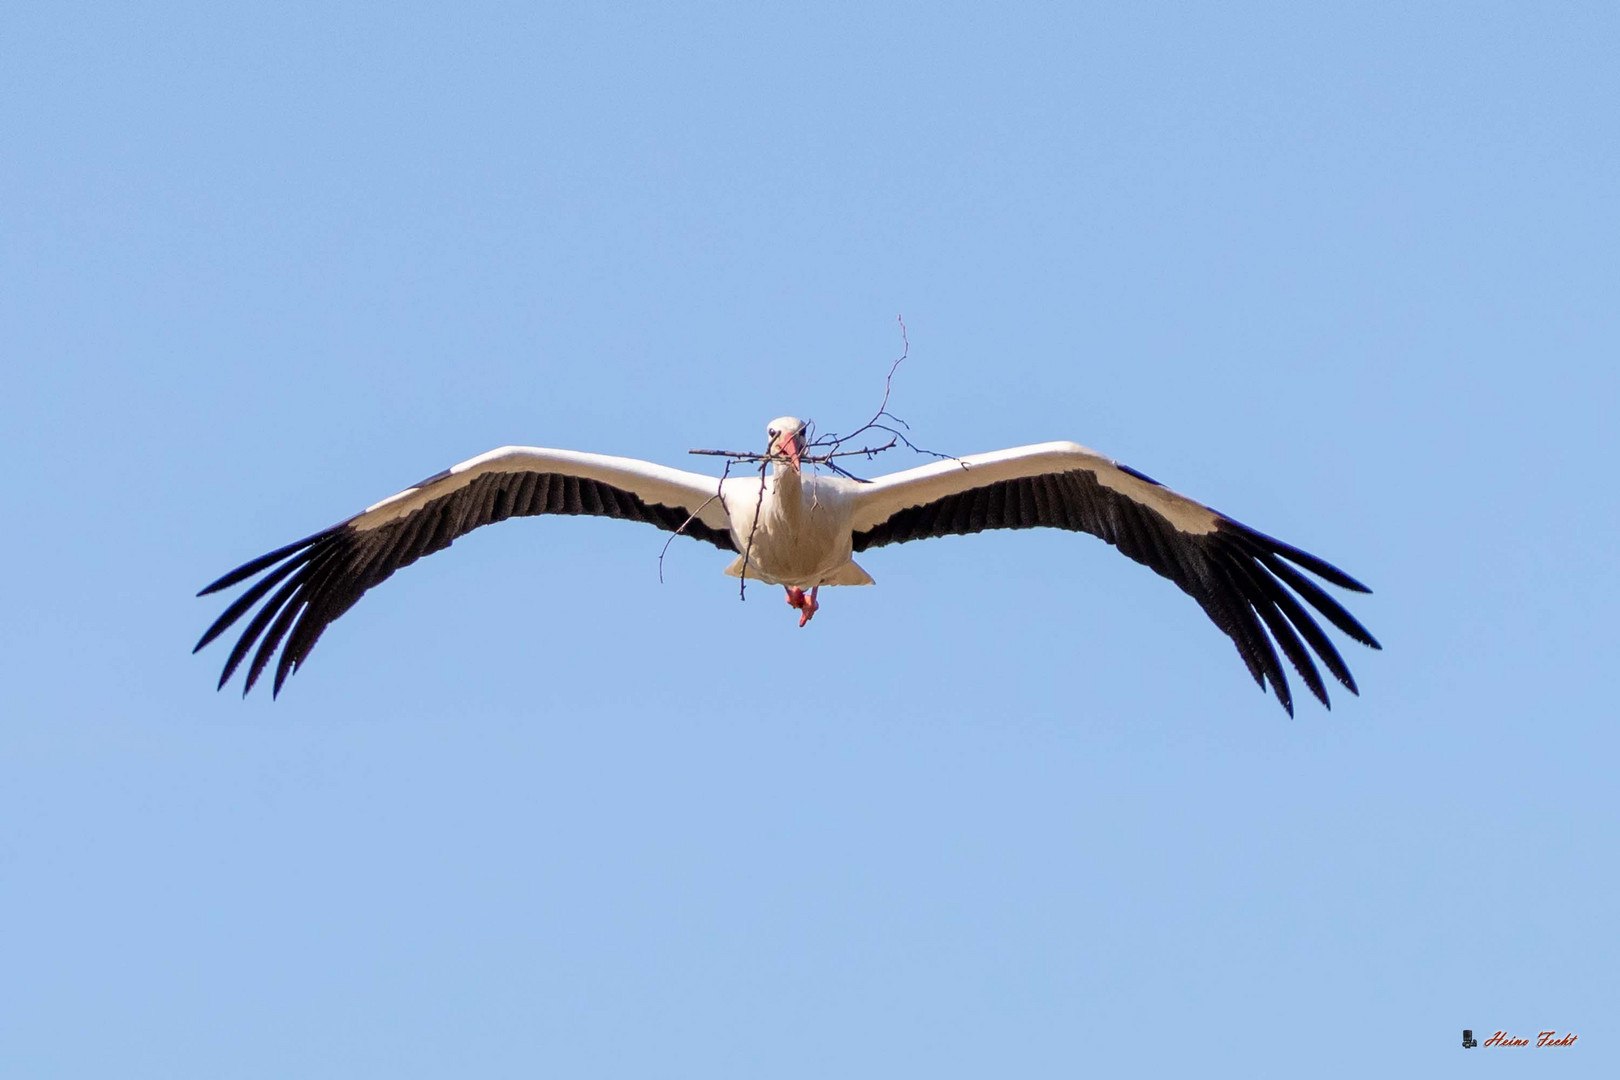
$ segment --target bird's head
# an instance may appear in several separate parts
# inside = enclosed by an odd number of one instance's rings
[[[806,423],[796,417],[784,416],[774,420],[768,425],[767,432],[769,440],[767,454],[773,457],[781,455],[787,458],[795,472],[800,471],[800,459],[806,448],[805,437]]]

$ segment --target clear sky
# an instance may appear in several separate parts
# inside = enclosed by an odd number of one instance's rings
[[[1620,18],[1611,4],[817,5],[813,16],[735,4],[18,4],[0,12],[0,440],[8,465],[0,688],[0,1074],[21,1077],[704,1077],[1210,1075],[1617,1075],[1615,404],[1620,400]],[[911,338],[891,403],[925,444],[958,454],[1070,437],[1342,566],[1375,590],[1350,602],[1385,651],[1338,639],[1364,692],[1286,717],[1188,597],[1090,537],[1043,531],[952,538],[867,554],[876,588],[832,590],[807,631],[771,588],[739,597],[719,551],[677,540],[658,584],[659,532],[612,520],[526,519],[486,530],[399,574],[332,627],[278,701],[213,691],[224,648],[188,653],[222,603],[192,595],[218,574],[469,456],[508,442],[593,450],[710,469],[689,447],[753,447],[782,412],[846,427],[875,408],[901,314]],[[1462,1029],[1578,1032],[1568,1050],[1461,1050]]]

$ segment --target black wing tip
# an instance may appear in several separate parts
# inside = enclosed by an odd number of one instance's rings
[[[347,526],[346,522],[311,535],[263,555],[239,566],[223,575],[199,591],[196,596],[200,598],[241,583],[289,556],[331,536]]]
[[[1279,649],[1304,681],[1311,694],[1329,713],[1333,709],[1328,687],[1318,667],[1317,658],[1343,687],[1359,698],[1359,689],[1346,663],[1300,600],[1308,602],[1348,636],[1378,649],[1378,642],[1300,569],[1317,560],[1305,555],[1301,561],[1286,557],[1285,547],[1242,526],[1224,522],[1216,535],[1198,544],[1212,569],[1221,568],[1208,582],[1216,591],[1205,606],[1218,626],[1232,638],[1258,684],[1269,686],[1290,718],[1296,716],[1291,689],[1277,653]],[[1215,615],[1223,607],[1230,615],[1224,620]],[[1298,598],[1289,592],[1288,585],[1299,592]]]
[[[248,579],[278,559],[263,562],[270,559],[267,555],[238,567],[204,587],[194,595],[198,598],[205,597],[221,591]],[[274,552],[270,555],[281,555],[281,552]]]
[[[1339,679],[1338,681],[1343,688],[1356,697],[1360,697],[1359,689],[1353,680]],[[1332,712],[1333,707],[1329,696],[1325,693],[1318,695],[1318,699],[1326,711]]]
[[[1304,569],[1332,584],[1357,593],[1372,594],[1370,587],[1324,560],[1224,516],[1217,527],[1238,539],[1239,543],[1258,555],[1262,574],[1268,568],[1297,590],[1341,631],[1364,646],[1382,652],[1382,645],[1362,624],[1299,573],[1288,568],[1288,564]],[[1359,698],[1359,688],[1346,670],[1334,672],[1341,684]],[[1332,709],[1324,695],[1318,694],[1324,705]]]
[[[196,593],[194,597],[201,598],[222,591],[238,581],[243,580],[252,574],[245,575],[241,578],[233,581],[233,578],[243,567],[238,567],[205,586]],[[251,563],[242,565],[245,566],[253,565]]]
[[[284,649],[282,656],[282,661],[278,662],[277,668],[271,690],[272,701],[277,700],[284,684],[291,675],[296,672],[296,665],[286,664],[286,653]],[[286,646],[289,647],[293,644],[289,641]]]
[[[1371,588],[1336,566],[1319,557],[1221,514],[1216,528],[1238,534],[1245,539],[1258,544],[1271,553],[1286,559],[1337,586],[1357,593],[1372,594]]]
[[[1357,579],[1342,571],[1335,568],[1339,578],[1327,578],[1343,589],[1361,594],[1371,595],[1373,590]]]
[[[238,568],[205,589],[201,595],[263,575],[234,601],[204,633],[192,650],[193,656],[221,636],[279,584],[281,588],[262,604],[226,660],[216,685],[216,692],[225,688],[254,644],[269,631],[248,669],[241,688],[244,699],[253,688],[267,659],[266,645],[279,641],[286,631],[285,623],[305,605],[301,592],[316,567],[331,560],[335,551],[331,544],[320,542],[334,537],[344,527],[338,526],[272,552]]]

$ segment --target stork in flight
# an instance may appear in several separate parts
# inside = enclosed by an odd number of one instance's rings
[[[1344,589],[1368,593],[1367,587],[1325,561],[1249,528],[1085,447],[1071,442],[1052,442],[945,460],[866,481],[805,470],[806,423],[784,416],[768,425],[767,474],[720,479],[633,459],[554,449],[508,446],[471,458],[371,506],[344,522],[246,563],[201,590],[204,596],[261,576],[220,615],[195,646],[199,651],[259,605],[224,663],[221,689],[258,642],[244,681],[246,695],[283,642],[272,693],[302,664],[326,627],[396,571],[477,528],[515,516],[585,514],[644,522],[703,541],[736,556],[725,573],[782,586],[803,628],[818,611],[820,586],[873,584],[852,555],[889,544],[996,529],[1051,527],[1093,534],[1181,587],[1233,642],[1253,678],[1293,714],[1291,692],[1273,640],[1317,698],[1329,706],[1326,688],[1306,644],[1345,688],[1359,692],[1347,665],[1301,599],[1349,637],[1377,650],[1374,637],[1302,570]]]

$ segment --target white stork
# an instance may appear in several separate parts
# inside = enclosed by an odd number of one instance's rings
[[[1349,637],[1377,650],[1373,635],[1300,569],[1345,589],[1368,593],[1366,586],[1315,556],[1264,535],[1076,443],[1052,442],[942,461],[864,481],[805,470],[806,424],[784,416],[768,426],[768,474],[719,479],[633,459],[545,448],[506,446],[460,463],[366,509],[346,521],[253,560],[205,587],[204,596],[260,576],[205,632],[195,649],[209,644],[264,599],[225,661],[221,689],[258,641],[243,687],[247,694],[285,638],[275,672],[273,696],[306,658],[325,628],[392,573],[481,526],[516,516],[585,514],[646,522],[737,555],[725,572],[782,586],[803,627],[817,613],[820,586],[873,584],[851,555],[884,545],[990,529],[1048,527],[1091,533],[1180,586],[1233,641],[1257,684],[1271,687],[1290,716],[1294,712],[1288,682],[1267,630],[1319,701],[1330,704],[1323,681],[1301,637],[1347,690],[1359,692],[1343,659],[1299,597]]]

